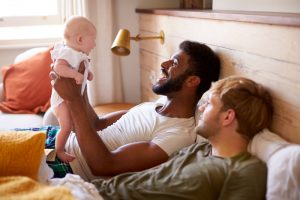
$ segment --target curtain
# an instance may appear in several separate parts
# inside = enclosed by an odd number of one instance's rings
[[[73,15],[77,15],[84,16],[85,14],[85,0],[61,0],[61,13],[63,22],[68,18]]]
[[[119,57],[116,56],[111,53],[110,48],[116,33],[117,32],[114,26],[113,9],[113,1],[109,0],[63,0],[68,6],[66,7],[65,16],[67,17],[71,15],[81,15],[86,17],[93,22],[97,29],[97,33],[96,46],[90,55],[91,61],[90,68],[94,75],[94,79],[88,83],[88,93],[91,105],[93,106],[104,103],[123,102],[123,93],[120,63]]]

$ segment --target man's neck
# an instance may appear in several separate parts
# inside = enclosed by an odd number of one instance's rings
[[[166,102],[161,106],[156,109],[157,113],[158,113],[164,116],[170,117],[185,118],[189,118],[194,116],[195,115],[195,111],[198,100],[194,100],[191,98],[167,98]]]
[[[237,136],[229,136],[226,138],[219,138],[216,140],[211,140],[210,142],[212,145],[212,155],[221,157],[226,158],[234,156],[246,151],[247,151],[248,143],[248,141],[240,136],[239,135]]]

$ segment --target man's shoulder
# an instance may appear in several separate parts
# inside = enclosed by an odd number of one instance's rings
[[[248,152],[244,152],[239,155],[233,158],[232,159],[232,165],[235,171],[237,171],[241,174],[247,174],[249,177],[249,174],[251,174],[255,177],[258,175],[262,175],[262,176],[266,175],[267,171],[267,167],[265,163],[255,156],[251,154]]]
[[[143,102],[133,107],[134,108],[136,108],[143,107],[156,105],[155,102]]]
[[[265,163],[259,159],[259,158],[252,154],[248,152],[244,152],[239,155],[237,157],[239,161],[245,163],[249,165],[260,165],[265,166]]]
[[[267,169],[265,164],[256,157],[247,152],[245,152],[238,155],[239,158],[230,159],[232,162],[227,164],[228,170],[226,179],[226,183],[224,183],[222,191],[220,195],[220,199],[230,197],[233,199],[261,199],[264,197],[266,189],[267,173]]]
[[[145,112],[155,110],[151,108],[156,107],[153,105],[156,105],[152,102],[144,102],[142,103],[141,103],[137,105],[136,105],[130,109],[129,108],[128,113],[139,112]]]
[[[204,156],[208,156],[210,154],[211,150],[211,144],[205,141],[198,143],[194,143],[180,150],[179,153],[183,154],[190,153],[194,154],[199,153],[203,154]]]

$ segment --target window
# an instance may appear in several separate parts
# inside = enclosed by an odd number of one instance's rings
[[[47,44],[48,43],[52,43],[54,38],[57,40],[60,37],[62,29],[61,4],[61,0],[0,0],[0,47],[7,46],[7,45],[12,46],[22,45],[24,42],[28,45],[36,45],[37,41]]]
[[[27,1],[21,0],[0,0],[0,27],[15,26],[34,25],[57,24],[61,22],[60,12],[59,7],[58,0],[25,0]]]

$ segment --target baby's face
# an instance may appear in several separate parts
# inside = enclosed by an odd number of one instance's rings
[[[93,31],[83,36],[82,37],[81,50],[88,55],[91,51],[96,45],[96,31]]]

